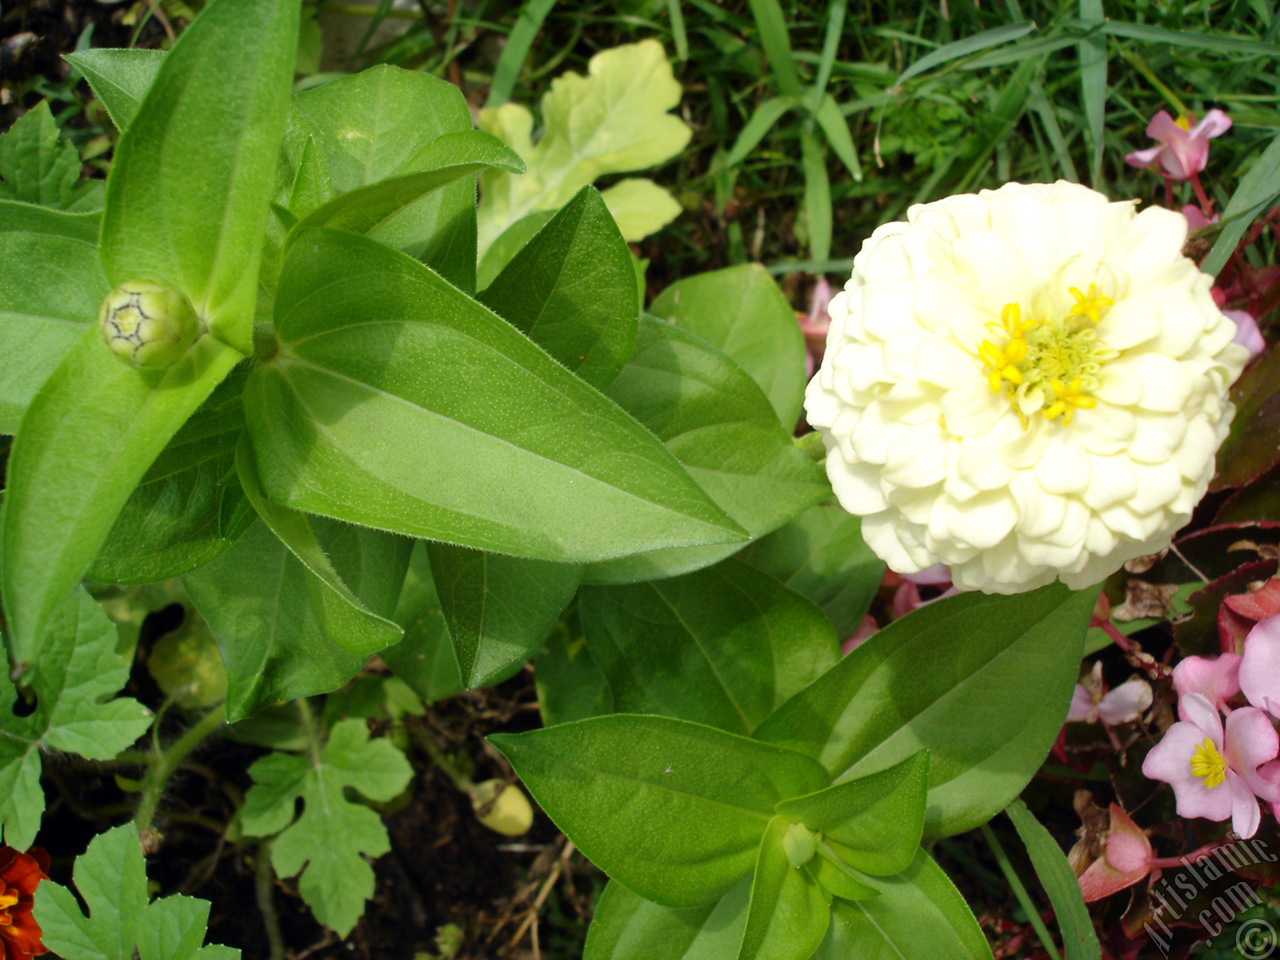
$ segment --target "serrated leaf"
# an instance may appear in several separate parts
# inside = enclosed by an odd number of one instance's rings
[[[364,721],[355,719],[336,723],[318,756],[293,756],[277,753],[257,761],[249,770],[256,783],[248,790],[240,818],[245,832],[252,836],[269,836],[283,829],[271,847],[272,862],[279,876],[288,877],[301,872],[299,891],[320,921],[345,937],[364,912],[364,901],[373,895],[375,877],[364,856],[377,857],[391,849],[386,829],[373,809],[347,801],[343,790],[349,786],[373,801],[390,801],[408,785],[413,771],[401,752],[386,740],[370,741]],[[303,813],[290,825],[298,798],[303,799]]]
[[[58,128],[47,101],[43,100],[14,123],[7,133],[0,135],[0,199],[14,200],[72,211],[93,209],[91,202],[96,196],[97,206],[101,206],[101,185],[92,181],[80,182],[80,157],[71,141],[60,141]]]
[[[638,313],[634,260],[598,192],[586,186],[521,249],[477,299],[545,349],[551,356],[596,388],[603,389],[613,381],[626,362],[635,342]]]
[[[599,899],[588,933],[582,960],[736,960],[746,924],[752,877],[745,876],[718,901],[696,908],[672,909],[645,899],[612,879]]]
[[[561,724],[517,735],[493,735],[489,740],[503,752],[541,806],[574,843],[607,874],[649,899],[674,907],[698,906],[720,898],[753,866],[759,844],[778,801],[822,788],[828,782],[824,771],[807,757],[698,724],[656,716],[614,715]]]
[[[500,318],[414,260],[358,235],[325,230],[308,232],[293,245],[286,260],[276,303],[280,352],[253,372],[245,393],[246,415],[267,496],[284,505],[369,526],[534,559],[575,562],[674,544],[737,542],[745,536],[647,431]]]
[[[0,433],[15,434],[21,417],[44,381],[50,376],[87,326],[95,320],[100,303],[111,289],[98,263],[97,238],[100,214],[75,214],[50,210],[15,201],[0,201]]]
[[[867,611],[882,579],[885,565],[867,546],[860,533],[861,519],[836,506],[816,505],[803,512],[771,534],[747,546],[737,557],[762,570],[821,606],[833,624],[838,638],[843,640],[852,634]]]
[[[368,656],[343,649],[330,637],[335,625],[326,618],[318,580],[262,522],[253,524],[228,551],[182,579],[187,593],[216,636],[228,674],[227,712],[231,720],[241,719],[276,701],[328,692],[342,685],[362,667]],[[394,609],[410,548],[409,542],[385,533],[313,517],[311,523],[322,548],[341,577],[367,608],[386,617]]]
[[[533,115],[525,108],[513,103],[480,111],[480,127],[500,136],[524,158],[527,170],[524,177],[482,173],[479,239],[481,254],[509,226],[534,211],[558,209],[583,187],[605,174],[643,169],[664,162],[684,148],[692,134],[685,122],[666,112],[679,103],[681,92],[661,44],[652,39],[596,53],[589,62],[587,77],[570,72],[556,78],[541,103],[544,132],[535,147],[532,142]]]
[[[781,423],[790,431],[801,413],[805,380],[805,344],[795,313],[773,279],[760,264],[749,264],[700,274],[676,282],[661,293],[648,309],[650,314],[688,331],[725,353],[755,380],[768,397]]]
[[[682,212],[682,207],[669,191],[647,178],[626,178],[605,189],[601,195],[621,234],[628,243],[638,242],[651,234],[655,233],[672,221]]]
[[[580,597],[580,613],[590,656],[608,680],[616,711],[626,713],[656,713],[704,723],[735,733],[749,734],[784,702],[839,661],[839,644],[819,608],[759,571],[732,558],[710,568],[687,575],[633,585],[583,588]]]
[[[625,368],[605,393],[659,437],[718,505],[753,537],[764,536],[829,493],[829,486],[820,467],[793,444],[758,385],[728,357],[693,334],[647,316],[642,316],[634,349]],[[584,583],[621,583],[672,576],[710,565],[740,549],[740,543],[652,551],[588,566]]]
[[[5,717],[0,742],[0,819],[6,844],[25,850],[39,829],[45,799],[39,784],[42,749],[56,749],[96,760],[111,759],[145,732],[152,720],[152,713],[132,698],[105,699],[117,693],[128,680],[129,664],[116,653],[117,630],[95,601],[81,588],[69,594],[52,616],[41,655],[29,672],[29,682],[38,699],[35,711],[21,718],[13,713],[19,693],[8,680],[0,681],[0,716]]]
[[[83,74],[94,94],[106,109],[118,130],[123,131],[133,119],[156,75],[165,55],[164,51],[147,49],[99,49],[82,50],[63,55],[65,59]]]
[[[930,754],[926,838],[945,836],[981,825],[1018,794],[1042,763],[1062,723],[1076,676],[1095,594],[1052,585],[1013,598],[963,594],[922,607],[880,631],[780,709],[756,731],[757,738],[799,750],[819,759],[838,781],[886,767],[927,748]]]
[[[71,891],[51,882],[42,882],[36,889],[34,916],[42,928],[44,945],[66,960],[133,960],[135,945],[140,960],[239,960],[241,951],[219,945],[201,946],[205,936],[210,903],[178,894],[147,904],[147,876],[136,827],[131,823],[111,829],[92,840],[87,851],[75,862],[74,883],[90,912],[86,918]]]

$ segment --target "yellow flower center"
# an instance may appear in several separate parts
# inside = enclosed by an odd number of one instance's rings
[[[1025,411],[1042,413],[1046,420],[1058,420],[1069,426],[1076,409],[1091,409],[1098,403],[1091,393],[1099,387],[1096,375],[1106,361],[1118,355],[1098,339],[1094,327],[1114,301],[1099,294],[1096,284],[1090,284],[1087,294],[1074,287],[1068,289],[1075,302],[1064,318],[1023,320],[1019,303],[1008,303],[1002,309],[1000,323],[987,324],[995,339],[983,340],[977,351],[992,392],[1005,393],[1025,430],[1029,425]]]
[[[19,902],[19,897],[16,895],[8,893],[0,894],[0,910],[6,910]]]
[[[1189,131],[1191,127],[1190,119],[1185,115],[1179,115],[1174,122],[1179,127],[1185,131]]]
[[[1205,784],[1206,788],[1213,789],[1225,781],[1226,764],[1224,758],[1207,736],[1191,757],[1190,764],[1191,772]]]

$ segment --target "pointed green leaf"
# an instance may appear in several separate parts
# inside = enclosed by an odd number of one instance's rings
[[[927,748],[930,755],[925,837],[947,836],[982,824],[1018,794],[1041,764],[1063,722],[1075,679],[1096,594],[1053,585],[1012,597],[963,594],[921,608],[887,626],[781,708],[755,732],[758,738],[815,756],[839,780],[891,765]]]
[[[866,899],[878,895],[878,891],[862,882],[859,875],[843,860],[839,852],[823,838],[817,845],[818,855],[806,864],[805,868],[817,883],[832,896],[850,900]]]
[[[0,200],[14,200],[68,210],[88,210],[101,205],[100,184],[92,181],[80,182],[81,163],[79,153],[70,141],[60,140],[60,132],[47,101],[42,101],[16,121],[6,133],[0,136]],[[91,206],[94,197],[90,194],[96,195],[98,202]]]
[[[139,960],[213,960],[217,956],[227,955],[238,958],[241,951],[215,945],[202,950],[211,905],[208,901],[181,895],[173,895],[153,902],[142,911],[137,924],[137,947]]]
[[[783,836],[793,825],[786,817],[778,816],[771,821],[761,842],[752,883],[747,922],[737,960],[808,960],[825,936],[831,913],[819,886],[802,868],[791,863],[783,844]]]
[[[114,156],[101,235],[102,269],[113,285],[142,278],[170,283],[187,296],[216,337],[250,354],[259,253],[289,98],[298,29],[298,4],[293,0],[213,0],[185,30],[164,59],[137,115],[123,132]],[[224,66],[209,70],[210,61]]]
[[[32,665],[28,679],[37,699],[35,711],[24,717],[14,715],[19,699],[17,690],[8,680],[0,680],[0,716],[5,717],[0,742],[0,819],[6,844],[24,850],[37,835],[45,798],[39,784],[42,749],[56,749],[95,760],[109,760],[147,731],[153,715],[132,698],[105,699],[117,693],[129,679],[129,663],[116,653],[117,630],[95,601],[80,588],[66,596],[52,618],[39,660]]]
[[[257,514],[311,574],[308,580],[319,617],[326,626],[326,636],[345,650],[366,656],[399,641],[403,632],[397,624],[374,613],[353,593],[336,570],[317,537],[311,517],[266,500],[258,484],[253,452],[247,438],[242,438],[236,449],[236,471],[244,491]]]
[[[490,286],[502,270],[555,215],[553,211],[541,211],[529,215],[516,222],[503,232],[485,252],[479,264],[477,272],[477,287],[482,290]]]
[[[76,860],[73,877],[76,889],[89,909],[89,917],[85,916],[74,895],[67,889],[49,881],[41,882],[36,889],[34,915],[41,928],[44,946],[66,960],[133,960],[136,926],[148,902],[147,879],[136,827],[131,822],[95,836],[85,853]]]
[[[582,567],[510,557],[439,543],[428,543],[427,548],[436,587],[459,666],[461,680],[468,689],[493,684],[509,676],[524,663],[543,640],[574,595],[580,581]]]
[[[584,187],[508,264],[478,299],[550,353],[557,360],[599,390],[608,386],[623,367],[634,345],[638,320],[636,278],[632,257],[600,195],[592,187]]]
[[[884,770],[837,784],[812,795],[790,799],[778,805],[778,812],[822,835],[837,846],[843,861],[861,871],[875,875],[890,875],[900,872],[911,863],[922,838],[928,782],[928,752],[921,751],[912,757]]]
[[[992,960],[992,954],[981,928],[959,892],[924,850],[920,849],[910,867],[895,877],[865,878],[880,894],[871,899],[833,901],[829,933],[814,955],[814,960],[901,960],[905,957],[927,957],[931,960]]]
[[[752,879],[748,874],[735,884],[719,901],[689,909],[672,909],[645,899],[614,880],[609,882],[597,904],[584,949],[583,960],[736,960],[746,924]]]
[[[241,395],[246,372],[243,363],[222,382],[198,411],[192,415],[156,459],[126,503],[86,576],[102,583],[151,583],[178,577],[214,559],[232,545],[254,519],[235,474],[235,448],[244,428]]]
[[[642,316],[635,347],[625,368],[606,393],[660,438],[716,503],[754,538],[770,532],[830,492],[821,468],[791,442],[789,430],[782,427],[760,388],[728,357],[702,340],[670,324]],[[588,567],[583,578],[588,583],[617,583],[671,576],[710,565],[739,549],[739,543],[691,549],[656,551]]]
[[[432,703],[464,690],[449,630],[435,584],[426,544],[419,540],[414,546],[403,588],[392,619],[403,627],[405,637],[397,644],[380,652],[380,657],[394,673],[424,699]]]
[[[228,676],[228,718],[240,719],[276,701],[328,692],[344,684],[365,663],[366,655],[349,653],[334,641],[335,622],[329,618],[320,582],[262,522],[252,525],[230,550],[182,579],[193,603],[208,623],[218,641]],[[335,570],[367,608],[384,617],[392,613],[410,551],[408,542],[384,533],[314,518],[312,528]]]
[[[123,131],[131,123],[156,76],[165,55],[163,51],[147,49],[99,49],[82,50],[63,55],[65,59],[83,74],[94,94],[107,110],[118,130]]]
[[[852,634],[867,611],[881,582],[885,566],[866,544],[860,533],[861,519],[836,506],[816,505],[801,513],[787,524],[760,540],[748,545],[739,555],[740,559],[762,570],[821,606],[833,624],[838,638],[845,639]]]
[[[657,713],[712,725],[733,733],[749,734],[784,702],[839,661],[839,646],[826,618],[816,606],[755,569],[732,559],[693,574],[627,586],[583,587],[579,607],[591,657],[607,677],[618,712]]]
[[[10,655],[19,669],[31,658],[52,610],[87,571],[132,492],[166,444],[240,358],[239,354],[211,337],[202,335],[181,359],[165,370],[149,372],[126,366],[109,351],[96,324],[85,331],[40,390],[25,413],[11,451],[3,520],[2,584],[5,610],[11,627]]]
[[[759,843],[780,799],[818,790],[828,782],[824,771],[807,757],[697,724],[663,717],[614,715],[573,722],[516,735],[493,735],[489,740],[502,751],[548,815],[590,859],[611,876],[647,898],[672,907],[692,907],[718,899],[752,868]]]
[[[555,629],[535,659],[534,674],[540,710],[544,726],[615,713],[612,694],[608,682],[596,665],[581,633],[577,615],[568,615],[564,623]]]
[[[420,264],[364,237],[336,231],[312,231],[297,240],[286,260],[277,299],[278,355],[255,370],[246,389],[246,415],[267,496],[284,505],[378,528],[536,559],[575,562],[676,544],[736,541],[743,536],[660,444],[632,419],[558,364],[508,324]]]
[[[386,829],[373,809],[349,801],[343,793],[349,787],[371,800],[388,802],[407,787],[413,771],[403,754],[385,739],[371,741],[364,720],[354,719],[337,722],[317,757],[274,754],[257,761],[249,771],[256,783],[248,790],[240,818],[246,834],[265,837],[285,827],[271,848],[272,863],[282,877],[301,873],[298,890],[321,922],[345,938],[364,911],[365,901],[374,894],[374,875],[364,856],[377,857],[391,849]],[[298,798],[304,802],[301,816],[288,827]]]
[[[100,303],[110,289],[98,263],[97,242],[100,214],[71,214],[13,201],[0,201],[0,433],[15,434],[22,415],[34,395],[96,316]]]
[[[800,416],[805,380],[805,345],[795,313],[771,276],[757,263],[703,273],[674,283],[655,299],[648,312],[685,330],[723,351],[756,381],[768,397],[781,423],[790,430]]]

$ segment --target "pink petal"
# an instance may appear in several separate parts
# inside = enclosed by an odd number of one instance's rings
[[[1229,116],[1219,109],[1211,109],[1204,118],[1191,129],[1189,137],[1208,140],[1220,136],[1232,127],[1232,121]]]
[[[1280,753],[1280,739],[1266,714],[1252,707],[1246,707],[1233,712],[1227,719],[1225,733],[1226,744],[1224,754],[1229,767],[1236,772],[1255,794],[1269,802],[1280,802],[1280,789],[1273,783],[1258,774],[1257,769],[1261,765],[1275,760]]]
[[[1208,149],[1208,141],[1183,140],[1170,142],[1161,156],[1161,161],[1167,174],[1174,180],[1184,180],[1203,170],[1207,163]]]
[[[1247,784],[1230,770],[1227,771],[1227,784],[1230,788],[1232,803],[1232,830],[1242,839],[1250,838],[1256,833],[1260,825],[1261,813],[1257,798]]]
[[[951,581],[951,573],[948,566],[940,563],[916,573],[901,575],[904,580],[923,586],[936,586],[949,585]]]
[[[1141,770],[1146,777],[1170,783],[1175,793],[1177,814],[1183,817],[1199,817],[1217,821],[1225,820],[1232,815],[1233,803],[1230,790],[1223,783],[1210,790],[1191,770],[1191,759],[1206,737],[1206,732],[1194,723],[1182,721],[1173,724],[1160,742],[1147,754]],[[1194,693],[1186,699],[1198,698]]]
[[[1085,902],[1093,902],[1136,883],[1148,874],[1153,853],[1147,836],[1114,801],[1110,806],[1110,826],[1103,856],[1094,861],[1079,879]]]
[[[1184,140],[1188,137],[1188,131],[1179,126],[1171,115],[1166,110],[1159,110],[1146,129],[1147,136],[1164,144]]]
[[[1261,621],[1280,614],[1280,578],[1272,577],[1256,590],[1240,594],[1232,594],[1225,597],[1223,603],[1235,612],[1253,621]]]
[[[1116,869],[1125,873],[1140,871],[1145,875],[1147,863],[1150,858],[1150,845],[1127,833],[1113,833],[1106,840],[1106,859]]]
[[[1265,340],[1261,334],[1256,321],[1248,312],[1240,310],[1226,310],[1222,312],[1236,324],[1237,331],[1232,341],[1249,349],[1251,359],[1262,353],[1266,346]]]
[[[1151,706],[1153,697],[1151,687],[1146,681],[1135,677],[1105,695],[1098,706],[1098,716],[1105,723],[1111,725],[1130,722],[1141,716],[1143,712]]]
[[[1216,708],[1203,696],[1192,692],[1179,700],[1179,714],[1199,729],[1203,737],[1208,737],[1220,752],[1223,745],[1223,732],[1222,721]]]
[[[1173,671],[1173,685],[1179,696],[1195,693],[1205,697],[1216,709],[1221,710],[1227,702],[1240,691],[1239,673],[1242,657],[1227,652],[1214,660],[1196,656],[1188,657],[1181,661]],[[1180,715],[1183,720],[1191,719],[1182,714],[1180,705]]]
[[[1267,710],[1274,716],[1280,717],[1280,617],[1273,617],[1259,622],[1249,633],[1246,639],[1243,659],[1240,669],[1240,684],[1249,702],[1259,709]]]
[[[1158,156],[1164,148],[1162,145],[1126,154],[1124,159],[1127,164],[1136,167],[1144,168],[1149,166],[1156,161]]]
[[[1201,229],[1220,220],[1216,213],[1210,218],[1206,218],[1202,210],[1195,204],[1188,204],[1183,207],[1181,212],[1188,221],[1190,231]],[[1217,299],[1215,295],[1215,303]]]
[[[851,652],[872,636],[878,629],[878,624],[872,615],[868,614],[863,617],[854,633],[840,644],[842,655],[846,655]]]
[[[1077,684],[1075,688],[1067,717],[1067,722],[1087,722],[1092,723],[1097,721],[1097,709],[1098,705],[1094,700],[1090,691],[1081,684]]]

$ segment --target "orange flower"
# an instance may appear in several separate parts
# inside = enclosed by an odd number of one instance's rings
[[[8,846],[0,846],[0,943],[3,947],[3,960],[25,960],[48,953],[41,941],[41,931],[32,914],[34,892],[39,882],[48,878],[49,856],[42,848],[31,847],[26,854]]]

